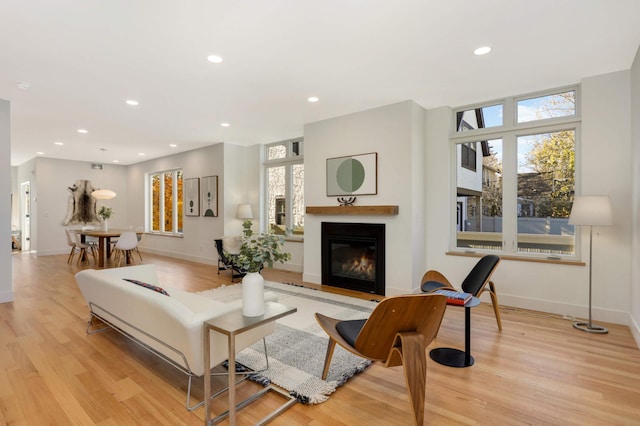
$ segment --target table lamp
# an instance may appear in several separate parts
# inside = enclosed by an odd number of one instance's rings
[[[573,323],[573,327],[587,332],[604,334],[609,332],[606,328],[592,324],[592,233],[593,226],[607,226],[613,224],[612,215],[612,207],[608,196],[581,196],[574,199],[573,204],[568,223],[577,226],[589,226],[589,311],[588,322],[583,322],[577,321]]]

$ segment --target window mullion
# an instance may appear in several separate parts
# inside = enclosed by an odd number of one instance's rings
[[[503,251],[511,253],[516,251],[517,229],[517,154],[516,137],[514,133],[508,133],[503,135],[503,178],[502,182],[503,186],[503,213],[502,217],[503,223]]]

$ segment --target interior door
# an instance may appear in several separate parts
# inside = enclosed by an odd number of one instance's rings
[[[21,184],[21,223],[22,237],[21,246],[22,250],[29,251],[30,249],[30,233],[31,229],[30,220],[31,209],[30,196],[30,182],[28,181]]]

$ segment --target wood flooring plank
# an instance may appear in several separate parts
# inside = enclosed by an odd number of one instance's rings
[[[77,424],[113,426],[146,424],[203,425],[204,411],[201,407],[190,413],[185,408],[187,376],[114,332],[86,335],[89,311],[74,280],[75,273],[87,267],[66,264],[66,255],[38,257],[32,254],[12,255],[13,265],[15,302],[0,304],[0,423],[20,426],[36,424],[60,425]],[[498,332],[491,305],[484,303],[472,310],[472,353],[475,358],[474,366],[462,369],[445,367],[427,358],[427,370],[425,422],[430,425],[479,425],[636,425],[640,416],[640,353],[628,327],[608,323],[609,335],[593,335],[573,329],[571,322],[550,314],[501,306],[503,332]],[[275,425],[404,425],[412,422],[402,369],[374,364],[333,393],[327,402],[312,406],[296,404],[271,423]],[[162,285],[195,292],[231,284],[230,272],[223,270],[219,275],[215,266],[143,253],[145,263],[155,264]],[[464,309],[448,308],[438,335],[429,348],[446,346],[464,348]],[[265,269],[262,274],[269,280],[302,284],[325,291],[371,299],[371,295],[304,283],[300,273]],[[240,412],[238,426],[252,424],[282,400],[269,396]],[[226,409],[226,395],[212,403],[216,413]],[[202,378],[194,381],[194,397],[202,397]],[[247,382],[240,391],[244,393],[260,389],[258,384]],[[222,386],[223,378],[215,378],[215,387]]]

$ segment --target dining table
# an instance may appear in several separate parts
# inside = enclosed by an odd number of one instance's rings
[[[86,237],[94,237],[98,238],[98,259],[97,261],[98,267],[103,268],[106,264],[107,259],[109,259],[111,255],[111,238],[119,237],[124,232],[132,230],[128,229],[114,229],[105,230],[101,229],[81,230],[77,231],[85,241]],[[138,236],[142,235],[143,231],[135,231]],[[127,264],[131,263],[129,257],[127,257]]]

